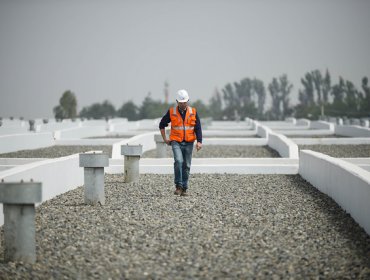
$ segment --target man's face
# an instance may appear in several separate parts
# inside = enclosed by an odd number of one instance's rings
[[[178,102],[178,106],[180,110],[184,111],[187,107],[188,106],[188,102]]]

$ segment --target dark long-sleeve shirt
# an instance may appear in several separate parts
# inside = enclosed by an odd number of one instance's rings
[[[194,129],[195,135],[196,133],[197,142],[202,142],[202,131],[200,119],[198,115],[198,113],[196,113],[196,123]],[[167,111],[167,112],[162,118],[159,125],[159,129],[163,129],[168,126],[168,125],[171,121],[170,116],[170,110]],[[179,110],[181,116],[184,122],[185,119],[186,113],[186,110],[182,112],[183,111]]]

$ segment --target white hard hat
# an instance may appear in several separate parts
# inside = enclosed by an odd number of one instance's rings
[[[179,102],[188,102],[189,100],[189,96],[187,91],[183,89],[181,91],[180,89],[177,93],[177,98],[175,99]]]

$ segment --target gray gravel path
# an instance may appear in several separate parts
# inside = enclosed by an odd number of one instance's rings
[[[329,198],[319,192],[298,176],[278,175],[195,175],[190,178],[190,197],[173,196],[172,175],[141,175],[139,182],[124,184],[122,175],[106,175],[106,206],[83,206],[83,191],[81,187],[42,204],[37,210],[36,221],[38,262],[34,265],[13,263],[4,264],[0,259],[0,279],[206,279],[370,279],[370,237],[342,210]]]
[[[326,154],[333,157],[344,158],[368,157],[370,157],[370,145],[362,144],[364,145],[299,145],[299,150],[304,149],[312,150],[315,151]]]
[[[247,146],[237,145],[233,146],[221,145],[203,145],[202,149],[198,153],[195,149],[193,152],[193,158],[217,158],[221,157],[232,158],[230,157],[239,158],[275,158],[280,156],[276,151],[267,146]],[[144,153],[142,157],[155,158],[156,156],[156,150],[151,150]],[[173,157],[173,153],[171,148],[169,145],[167,148],[167,157]]]
[[[111,158],[112,146],[104,145],[100,145],[98,146],[55,146],[44,148],[29,150],[23,150],[15,152],[7,153],[0,154],[0,158],[53,158],[66,156],[78,153],[81,153],[93,150],[102,150],[104,154],[108,154]]]

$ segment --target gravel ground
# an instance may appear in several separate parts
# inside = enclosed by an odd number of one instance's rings
[[[312,187],[298,175],[203,175],[194,174],[190,180],[190,197],[173,196],[172,175],[141,175],[139,182],[124,184],[122,175],[106,175],[106,206],[83,206],[83,187],[68,192],[42,204],[36,211],[37,264],[5,263],[0,259],[0,279],[220,279],[370,279],[370,237],[332,200]],[[0,258],[4,258],[3,253],[0,248]]]
[[[111,156],[112,150],[112,146],[108,146],[104,145],[103,146],[99,145],[100,146],[55,146],[44,148],[29,150],[23,150],[15,152],[0,154],[0,158],[53,158],[66,156],[78,153],[81,153],[93,150],[102,150],[102,152]]]
[[[370,145],[300,145],[298,146],[300,150],[305,149],[311,150],[326,154],[333,157],[344,158],[368,157],[370,157]]]
[[[193,158],[217,158],[221,157],[232,158],[275,158],[280,156],[276,151],[267,146],[241,146],[236,145],[231,146],[223,145],[204,145],[198,153],[195,149],[193,153]],[[150,150],[145,152],[142,157],[147,158],[156,158],[156,150]],[[173,157],[173,153],[171,148],[169,145],[167,148],[167,157]]]

